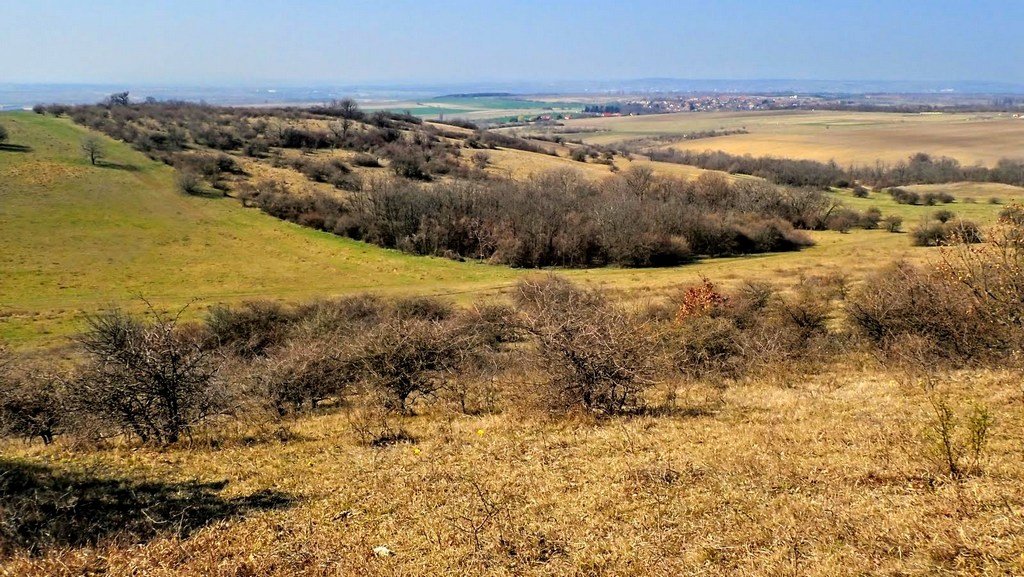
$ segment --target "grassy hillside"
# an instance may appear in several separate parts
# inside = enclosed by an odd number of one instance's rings
[[[143,308],[142,296],[161,308],[181,307],[196,298],[195,314],[212,304],[261,297],[295,301],[362,291],[444,294],[465,302],[502,290],[527,271],[402,254],[289,224],[240,206],[234,199],[191,198],[176,191],[173,170],[107,138],[104,165],[91,167],[78,148],[85,130],[65,120],[19,113],[2,116],[13,143],[31,148],[29,152],[0,151],[0,337],[17,345],[52,344],[81,326],[81,313],[115,305]],[[714,259],[683,267],[654,269],[612,268],[566,271],[571,278],[613,288],[638,299],[653,298],[705,276],[726,284],[756,277],[791,285],[800,278],[834,270],[846,272],[855,279],[896,258],[926,259],[934,250],[911,248],[908,235],[856,230],[850,233],[813,232],[817,245],[801,252]],[[503,149],[489,152],[496,166],[515,174],[539,172],[546,168],[578,168],[598,178],[609,173],[604,165],[578,163],[541,154]],[[847,192],[837,192],[837,199],[859,211],[871,206],[903,216],[908,229],[937,207],[897,205],[886,194],[872,193],[869,199],[855,199]],[[973,205],[959,201],[945,208],[982,223],[991,222],[1000,207],[986,202],[990,190],[973,189],[980,200]],[[664,173],[693,177],[703,171],[689,167],[636,160]],[[1013,197],[1002,187],[999,196],[1005,201]],[[967,189],[956,189],[957,198],[969,196]]]
[[[234,199],[191,198],[176,191],[174,171],[106,138],[107,157],[103,166],[91,167],[78,148],[85,131],[67,121],[23,113],[2,116],[13,143],[30,147],[29,153],[0,150],[0,336],[16,343],[39,339],[49,332],[65,333],[74,326],[81,313],[114,303],[124,304],[142,295],[161,307],[181,306],[196,297],[200,308],[216,302],[263,296],[297,299],[362,290],[452,292],[500,287],[514,276],[507,268],[404,255],[289,224],[240,206]]]

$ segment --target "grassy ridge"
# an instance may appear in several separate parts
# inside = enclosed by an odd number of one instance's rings
[[[507,268],[410,256],[298,227],[242,207],[234,200],[187,197],[176,190],[173,170],[108,139],[104,166],[92,167],[79,152],[79,143],[85,131],[67,121],[27,114],[10,114],[3,118],[11,133],[11,143],[31,147],[31,152],[0,151],[0,324],[0,337],[19,343],[69,331],[76,324],[81,312],[137,299],[142,294],[161,307],[180,306],[197,297],[202,305],[257,296],[295,299],[365,290],[432,292],[452,292],[500,287],[515,275]]]

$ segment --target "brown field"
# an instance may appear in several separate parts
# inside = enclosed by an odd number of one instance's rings
[[[695,131],[746,129],[749,133],[681,142],[672,146],[685,150],[720,150],[730,153],[809,159],[824,162],[834,160],[841,164],[873,165],[877,161],[893,163],[918,152],[955,158],[965,164],[994,164],[999,158],[1024,158],[1024,120],[1007,114],[912,114],[810,111],[779,112],[693,113],[570,120],[565,123],[567,128],[599,129],[603,132],[579,134],[586,143],[605,144],[643,137],[679,134]]]
[[[569,170],[578,171],[590,178],[599,179],[608,177],[613,174],[609,165],[592,162],[583,163],[571,160],[568,156],[570,148],[560,147],[558,157],[537,153],[508,149],[498,149],[485,152],[493,165],[486,170],[492,173],[516,179],[523,178],[554,170]],[[669,176],[686,179],[692,179],[707,171],[697,167],[661,162],[654,162],[638,156],[631,161],[621,156],[616,156],[613,162],[618,169],[624,170],[633,165],[650,167],[659,176]],[[725,175],[730,178],[745,178],[742,176]]]

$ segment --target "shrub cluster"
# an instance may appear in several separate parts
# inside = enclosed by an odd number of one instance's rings
[[[366,116],[351,99],[316,107],[256,109],[222,107],[180,102],[152,102],[135,104],[74,106],[37,106],[38,113],[67,114],[76,122],[129,143],[154,158],[176,166],[181,162],[182,153],[195,145],[255,157],[265,157],[274,148],[298,149],[313,152],[326,149],[347,149],[389,159],[396,174],[422,180],[430,174],[448,174],[456,171],[458,145],[441,140],[437,127],[423,126],[421,120],[408,114],[380,111]],[[299,159],[295,168],[313,180],[332,183],[343,189],[356,188],[341,161]],[[486,140],[512,146],[521,140],[482,132]]]
[[[522,138],[485,130],[477,130],[473,135],[466,140],[466,145],[471,148],[507,148],[531,152],[553,155],[558,155],[553,149],[549,149]]]
[[[972,221],[960,219],[954,219],[952,213],[945,214],[950,211],[937,211],[930,220],[924,221],[911,231],[912,241],[915,246],[943,246],[957,243],[974,244],[982,242],[982,237],[980,229],[977,224]]]
[[[277,217],[382,246],[418,254],[488,260],[517,267],[622,265],[636,267],[673,265],[687,262],[699,255],[730,255],[799,249],[812,243],[797,228],[821,227],[828,204],[819,192],[781,190],[761,182],[731,182],[710,174],[691,182],[657,178],[638,169],[595,185],[572,172],[549,173],[521,182],[460,182],[453,184],[420,186],[409,182],[375,181],[345,200],[321,194],[294,195],[281,186],[248,187],[245,199]]]
[[[932,206],[941,203],[947,204],[955,201],[955,197],[951,194],[947,192],[930,192],[922,194],[897,187],[889,189],[889,193],[896,202],[902,204],[918,205],[922,204]]]

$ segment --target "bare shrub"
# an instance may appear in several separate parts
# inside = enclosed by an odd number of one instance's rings
[[[599,292],[582,289],[559,277],[551,276],[538,279],[523,280],[516,287],[515,300],[523,314],[526,329],[535,337],[542,370],[548,374],[551,389],[546,400],[551,408],[562,410],[578,407],[608,415],[618,414],[639,408],[643,400],[641,395],[653,382],[657,346],[652,324],[613,305]]]
[[[826,227],[830,230],[837,231],[843,233],[847,233],[861,221],[861,215],[855,211],[847,209],[841,209],[832,213],[826,221]]]
[[[887,231],[893,233],[901,232],[903,223],[903,218],[896,215],[891,215],[882,219],[881,223],[883,228]]]
[[[38,437],[46,444],[51,443],[56,435],[65,430],[68,419],[62,380],[51,372],[33,365],[16,367],[12,357],[0,345],[0,434],[29,439]]]
[[[743,342],[744,336],[732,318],[701,315],[685,317],[676,323],[676,329],[668,333],[667,347],[672,361],[676,369],[688,379],[703,379],[711,377],[737,378],[742,375],[746,367],[745,348]]]
[[[354,361],[367,385],[380,394],[387,409],[409,413],[416,399],[432,396],[450,380],[472,351],[472,341],[456,324],[432,320],[399,317],[385,319],[366,333],[357,343]]]
[[[868,207],[860,216],[857,225],[866,230],[871,230],[879,228],[879,224],[882,220],[882,212],[876,207]]]
[[[1011,349],[1019,349],[1024,340],[1024,212],[1016,206],[1002,212],[998,225],[990,228],[986,234],[989,242],[983,245],[974,246],[969,242],[961,242],[945,250],[939,273],[946,283],[953,284],[965,290],[975,316],[982,319],[995,331],[1002,333]],[[969,237],[974,234],[968,226],[957,233]]]
[[[973,404],[968,407],[957,408],[947,397],[932,392],[929,397],[932,413],[931,421],[925,436],[933,459],[950,477],[956,480],[982,473],[985,454],[994,420],[988,408],[979,404]]]
[[[257,395],[267,403],[280,416],[306,409],[315,410],[322,401],[332,398],[340,398],[350,387],[357,377],[356,365],[345,348],[322,340],[294,340],[270,353],[268,357],[257,362],[254,378]]]
[[[295,312],[295,324],[293,332],[298,336],[327,337],[346,337],[368,329],[382,319],[392,314],[391,303],[377,296],[369,294],[358,295],[314,301],[298,307]]]
[[[490,349],[496,349],[504,344],[522,341],[525,337],[522,327],[522,321],[515,309],[507,304],[491,303],[475,305],[459,315],[458,321],[468,333],[472,334],[479,344]]]
[[[180,190],[185,193],[191,195],[198,195],[204,193],[203,185],[203,181],[199,174],[191,170],[183,170],[178,173],[177,183]]]
[[[137,436],[142,442],[172,443],[226,407],[226,397],[208,352],[201,345],[200,338],[179,329],[178,316],[166,319],[160,314],[155,322],[147,323],[117,310],[88,318],[89,329],[78,338],[88,358],[80,374],[70,385],[69,404],[95,418],[100,433],[109,431]]]
[[[944,224],[938,221],[929,221],[921,224],[914,228],[911,232],[912,239],[915,246],[940,246],[948,242],[949,238],[947,229]]]
[[[945,388],[947,378],[935,369],[920,347],[910,347],[901,355],[904,370],[910,383],[920,386],[928,404],[926,424],[921,436],[923,456],[945,475],[956,481],[982,474],[987,450],[995,420],[989,408],[978,402],[965,402],[953,397]]]
[[[227,350],[244,358],[252,358],[264,355],[270,347],[281,344],[287,335],[289,326],[295,318],[293,313],[277,302],[265,300],[245,301],[235,308],[223,305],[212,306],[205,318],[205,325],[213,345]]]
[[[827,335],[830,310],[830,297],[826,291],[808,283],[802,283],[792,295],[777,300],[777,309],[779,313],[779,328],[796,341],[797,346],[805,349],[814,339]]]
[[[435,297],[423,296],[401,297],[394,302],[395,313],[401,318],[441,321],[448,320],[454,316],[455,310],[451,304]]]
[[[359,153],[351,161],[357,166],[369,168],[378,168],[382,166],[378,157],[377,156],[365,153]]]
[[[904,262],[891,265],[867,279],[860,289],[853,292],[847,302],[847,312],[854,328],[859,334],[891,356],[910,339],[917,339],[927,347],[929,358],[938,357],[955,361],[963,361],[980,357],[1004,347],[1003,338],[973,307],[966,290],[934,273],[929,273]]]
[[[485,153],[481,151],[477,151],[471,156],[471,160],[474,166],[478,169],[485,169],[489,165],[490,161],[489,156]]]

